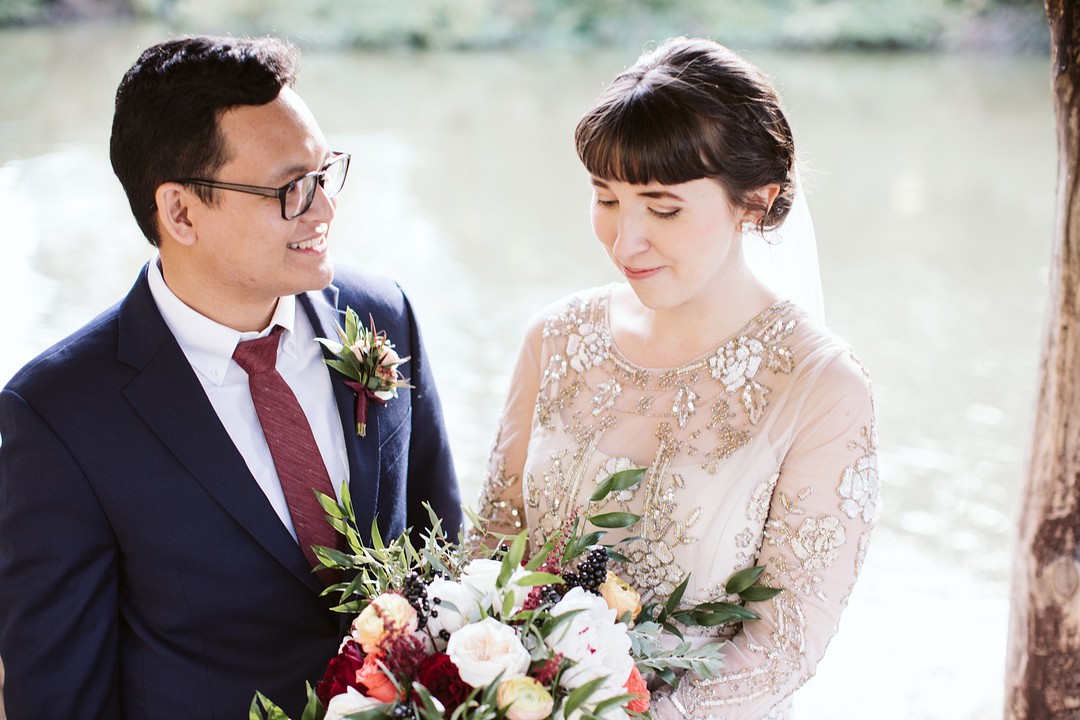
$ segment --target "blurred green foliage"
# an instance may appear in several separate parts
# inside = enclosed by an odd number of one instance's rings
[[[283,34],[297,41],[371,48],[470,49],[516,46],[633,45],[680,34],[709,36],[731,45],[812,48],[937,49],[990,48],[1014,51],[1042,50],[1050,46],[1043,7],[1039,0],[0,0],[0,23],[18,22],[49,15],[48,10],[67,6],[88,9],[98,6],[114,12],[118,1],[126,4],[130,12],[163,19],[180,31]]]

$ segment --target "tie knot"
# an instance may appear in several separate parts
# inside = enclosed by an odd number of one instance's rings
[[[275,326],[267,336],[246,341],[238,342],[232,357],[249,376],[274,370],[276,361],[279,337],[283,329],[281,326]]]

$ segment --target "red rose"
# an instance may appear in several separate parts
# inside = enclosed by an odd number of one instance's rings
[[[357,675],[364,662],[362,651],[357,643],[351,640],[347,640],[337,656],[330,660],[326,671],[316,688],[317,695],[324,707],[329,703],[330,698],[345,692],[348,687],[362,689],[357,680]]]
[[[436,698],[444,705],[446,717],[450,717],[454,710],[464,702],[470,690],[469,686],[461,679],[456,666],[445,653],[437,653],[424,659],[420,666],[416,679]]]

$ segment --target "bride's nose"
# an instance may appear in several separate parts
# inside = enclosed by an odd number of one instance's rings
[[[645,251],[649,246],[645,224],[628,213],[620,213],[620,215],[616,228],[616,237],[612,249],[615,256],[621,259],[633,257]]]

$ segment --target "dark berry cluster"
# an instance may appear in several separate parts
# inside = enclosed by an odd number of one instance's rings
[[[402,702],[395,705],[390,716],[396,720],[405,720],[408,718],[413,718],[415,713],[411,704]]]
[[[605,581],[607,573],[608,559],[605,548],[593,548],[577,566],[576,579],[576,584],[593,593],[598,593],[600,585]]]
[[[406,575],[402,584],[401,592],[416,611],[418,622],[418,629],[423,629],[426,625],[429,614],[431,614],[429,601],[427,595],[427,584],[417,572],[413,571]]]

